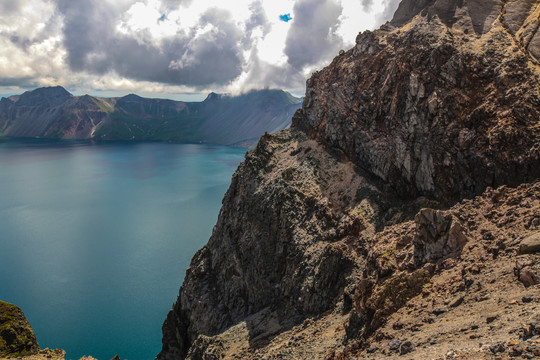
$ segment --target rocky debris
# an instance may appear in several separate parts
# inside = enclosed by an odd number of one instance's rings
[[[203,335],[199,335],[190,348],[188,354],[187,352],[186,360],[219,360],[223,358],[224,349],[221,342],[210,338]]]
[[[12,357],[37,354],[39,350],[39,347],[34,333],[29,323],[21,309],[14,305],[1,301],[0,302],[0,357]]]
[[[538,285],[525,286],[516,276],[513,270],[516,260],[525,257],[518,254],[522,236],[526,237],[535,234],[527,229],[530,221],[540,210],[540,182],[512,189],[505,187],[498,189],[489,189],[480,197],[464,201],[441,213],[454,216],[462,223],[469,240],[456,258],[441,258],[434,264],[428,264],[423,267],[430,275],[418,294],[381,318],[376,327],[368,327],[369,312],[363,304],[369,303],[376,292],[356,292],[354,308],[348,323],[349,344],[343,353],[336,354],[333,359],[347,359],[361,356],[366,359],[377,359],[381,357],[365,350],[378,347],[384,349],[386,339],[406,339],[415,345],[415,351],[408,355],[415,359],[423,359],[452,352],[454,358],[475,359],[514,353],[533,354],[533,345],[539,336],[540,322],[538,307]],[[384,267],[386,278],[380,279],[373,278],[372,288],[381,287],[396,274],[411,274],[418,270],[400,270],[400,261],[407,261],[403,253],[414,253],[414,245],[410,241],[403,247],[401,238],[415,234],[415,220],[410,222],[386,227],[372,247],[373,258],[389,256],[385,263],[368,260],[365,274],[380,274],[379,267]],[[504,250],[495,259],[489,254],[490,243],[496,242],[503,238]],[[485,237],[486,229],[490,229],[491,236]],[[364,285],[359,281],[357,290]]]

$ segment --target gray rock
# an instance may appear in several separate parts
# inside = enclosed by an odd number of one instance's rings
[[[437,308],[433,310],[432,309],[432,313],[437,316],[442,314],[448,312],[448,309],[444,307],[439,307],[441,308]]]
[[[395,339],[397,340],[392,340],[389,344],[389,348],[390,350],[395,352],[399,351],[402,343],[402,342],[403,341]]]
[[[394,26],[400,26],[419,14],[419,23],[411,24],[411,29],[390,35],[385,29],[359,34],[353,56],[336,58],[332,65],[316,73],[308,80],[304,107],[292,126],[307,132],[312,138],[343,151],[348,158],[406,196],[425,195],[449,202],[481,193],[487,186],[497,187],[504,184],[516,185],[540,176],[540,155],[536,150],[540,145],[539,130],[533,126],[540,115],[540,108],[535,97],[539,81],[526,69],[533,50],[522,52],[526,44],[530,48],[540,36],[534,23],[523,18],[530,9],[530,0],[516,0],[511,7],[527,2],[508,22],[521,34],[530,29],[531,35],[521,41],[499,25],[498,18],[507,2],[500,0],[406,0],[401,2],[392,22]],[[485,44],[477,54],[471,54],[461,39],[480,34]],[[498,106],[501,102],[513,110],[508,115],[512,120],[498,123]],[[513,56],[506,56],[506,49],[519,40],[524,44]],[[502,96],[491,96],[489,89],[496,86]],[[521,95],[513,97],[503,97],[507,91]],[[396,68],[397,63],[410,64],[403,68]],[[518,85],[513,78],[524,78]]]
[[[411,341],[406,341],[402,343],[400,347],[400,354],[402,355],[407,354],[415,350],[416,347],[415,346]]]
[[[529,254],[536,253],[540,252],[540,232],[539,232],[527,237],[521,241],[519,249],[519,253],[522,254]]]
[[[371,347],[373,348],[369,348],[365,351],[370,354],[377,352],[380,349],[377,347]]]
[[[462,304],[464,300],[464,296],[460,295],[462,296],[458,296],[452,300],[449,304],[450,307],[456,307]]]
[[[495,354],[503,352],[505,352],[506,348],[504,344],[502,343],[495,343],[497,344],[492,344],[489,348],[492,353]]]
[[[514,272],[520,281],[527,287],[533,286],[540,283],[540,264],[535,260],[533,255],[523,255],[517,257]]]

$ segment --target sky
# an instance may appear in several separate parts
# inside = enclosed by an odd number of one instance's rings
[[[400,0],[28,0],[6,1],[0,0],[0,92],[2,96],[17,94],[39,87],[60,85],[76,95],[122,96],[132,92],[142,96],[168,98],[180,100],[202,100],[211,91],[222,93],[241,93],[252,89],[281,88],[301,97],[305,91],[305,83],[311,73],[327,65],[340,51],[351,48],[359,31],[375,29],[390,19]]]

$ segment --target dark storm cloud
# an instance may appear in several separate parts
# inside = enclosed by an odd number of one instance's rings
[[[339,25],[339,17],[343,10],[341,4],[334,0],[298,0],[294,7],[294,19],[290,28],[286,42],[285,54],[287,55],[289,63],[293,69],[301,70],[304,66],[317,64],[324,60],[328,60],[337,54],[343,44],[342,38],[335,33]]]
[[[120,34],[115,28],[119,13],[114,11],[105,2],[89,1],[57,0],[58,8],[64,16],[64,45],[67,51],[67,60],[70,70],[102,75],[113,70],[122,76],[132,79],[193,86],[202,86],[214,84],[226,84],[240,75],[243,59],[238,45],[243,35],[232,19],[231,14],[223,10],[209,9],[201,18],[196,28],[191,29],[189,33],[179,33],[175,36],[158,42],[147,42],[140,40],[151,36],[142,32],[135,34]],[[196,31],[211,24],[212,30],[196,37]],[[117,10],[122,12],[128,9]]]
[[[212,7],[202,15],[199,24],[199,28],[204,28],[208,25],[214,26],[210,31],[189,41],[184,47],[185,52],[179,59],[170,61],[169,70],[177,71],[176,78],[179,83],[192,85],[225,84],[241,74],[243,60],[239,46],[244,33],[233,23],[230,12]]]
[[[0,86],[10,87],[33,88],[39,87],[40,85],[38,81],[39,80],[32,76],[10,77],[8,78],[0,76]]]

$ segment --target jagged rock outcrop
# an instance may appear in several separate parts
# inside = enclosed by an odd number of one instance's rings
[[[162,99],[148,99],[132,94],[119,98],[100,98],[87,95],[75,97],[60,86],[38,89],[0,100],[0,135],[18,137],[37,137],[59,139],[134,140],[201,142],[231,145],[252,146],[264,132],[274,133],[289,126],[291,116],[300,106],[301,100],[281,90],[265,90],[253,91],[237,96],[218,95],[213,93],[203,102],[185,102]]]
[[[2,301],[0,301],[0,357],[12,357],[37,354],[39,350],[39,347],[34,333],[27,319],[19,307]]]
[[[360,34],[354,48],[339,54],[329,66],[308,79],[304,106],[294,115],[292,128],[273,136],[264,136],[235,174],[210,242],[194,256],[177,299],[163,326],[163,348],[157,359],[243,358],[256,359],[347,359],[361,355],[376,358],[408,353],[422,360],[432,351],[446,355],[450,341],[436,334],[441,329],[458,337],[471,310],[482,324],[467,328],[474,331],[493,320],[487,309],[502,317],[507,294],[527,296],[527,287],[536,286],[537,254],[518,254],[520,239],[536,232],[540,194],[540,84],[535,42],[540,5],[537,1],[463,0],[403,1],[392,21],[379,30]],[[506,337],[511,329],[517,345],[530,338],[520,337],[511,320],[492,332],[494,338]],[[396,339],[423,326],[442,344],[431,343],[424,336]],[[535,306],[523,301],[519,317],[533,326],[539,319],[530,316]],[[387,328],[400,318],[412,322],[406,327]],[[489,292],[503,288],[510,291],[491,300]],[[440,295],[457,296],[444,304]],[[444,325],[436,320],[437,315],[446,318]],[[531,181],[513,190],[501,185],[517,186]],[[483,193],[481,198],[462,200]]]

